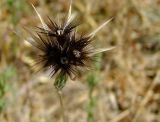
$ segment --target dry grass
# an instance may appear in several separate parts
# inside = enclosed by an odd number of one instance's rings
[[[110,52],[103,54],[103,59],[101,65],[100,79],[95,89],[93,94],[96,98],[96,105],[94,111],[95,122],[160,122],[160,0],[153,0],[103,0],[101,1],[97,0],[73,0],[73,12],[76,13],[78,22],[82,23],[78,30],[79,31],[90,32],[106,20],[112,17],[116,18],[95,36],[95,45],[99,47],[109,47],[115,45],[117,48]],[[7,84],[8,88],[0,99],[0,101],[5,101],[5,107],[0,112],[0,122],[60,122],[60,108],[53,84],[54,79],[49,79],[47,72],[34,73],[34,69],[32,69],[31,64],[35,55],[29,44],[25,40],[29,37],[23,29],[24,26],[37,26],[41,24],[33,9],[27,0],[18,0],[12,3],[12,0],[1,0],[0,5],[0,69],[1,79],[3,76]],[[75,81],[68,81],[67,84],[63,90],[65,109],[68,122],[86,122],[87,119],[86,106],[88,102],[88,89],[84,74]],[[63,0],[56,1],[48,0],[37,2],[37,0],[28,0],[33,3],[44,18],[48,15],[56,19],[57,13],[60,19],[66,14],[69,4],[67,1]]]

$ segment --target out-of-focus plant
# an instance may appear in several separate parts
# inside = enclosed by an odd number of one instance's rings
[[[101,53],[96,55],[95,70],[90,72],[87,77],[87,82],[89,90],[88,94],[89,100],[89,102],[87,106],[87,114],[88,114],[87,118],[87,122],[93,122],[95,121],[94,116],[94,109],[96,105],[96,96],[93,96],[93,93],[95,88],[97,84],[100,79],[99,72],[100,74],[101,63],[102,55]]]
[[[88,35],[84,35],[78,36],[79,35],[76,31],[76,29],[78,25],[73,22],[75,16],[71,14],[71,3],[70,5],[68,15],[65,21],[61,24],[59,24],[54,21],[53,21],[49,16],[47,21],[44,21],[34,6],[35,5],[32,5],[40,20],[42,25],[42,27],[37,27],[37,29],[34,33],[28,30],[32,37],[32,40],[29,40],[30,43],[40,51],[38,51],[39,53],[38,58],[36,63],[37,65],[35,66],[40,66],[41,71],[42,70],[51,69],[51,74],[50,72],[51,77],[56,76],[55,83],[54,81],[54,86],[56,89],[59,97],[61,108],[61,112],[63,120],[63,122],[66,122],[63,105],[62,96],[62,90],[66,83],[68,78],[72,78],[76,77],[79,71],[84,68],[90,66],[93,61],[94,56],[97,54],[113,49],[113,47],[109,48],[103,48],[97,49],[93,47],[91,41],[92,43],[93,38],[98,31],[103,28],[106,24],[112,20],[112,19],[109,20],[105,22],[101,25],[94,31]],[[94,86],[95,82],[94,78],[89,78],[91,79],[89,84],[91,97],[92,99],[92,93]]]
[[[7,82],[10,80],[12,80],[10,79],[16,75],[16,71],[14,67],[12,66],[8,66],[7,68],[2,71],[4,72],[0,72],[0,112],[3,111],[7,103],[7,101],[5,97],[5,95],[10,89],[10,84]]]
[[[6,1],[8,8],[9,11],[11,16],[10,15],[11,19],[10,17],[12,23],[14,24],[12,25],[16,25],[20,19],[24,14],[24,12],[30,10],[28,8],[25,0],[6,0]]]

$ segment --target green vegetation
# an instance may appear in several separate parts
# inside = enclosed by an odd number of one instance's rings
[[[74,81],[68,80],[65,87],[62,89],[63,95],[63,102],[65,110],[65,116],[68,122],[152,122],[160,122],[160,108],[160,87],[159,83],[160,79],[160,4],[158,0],[102,0],[101,2],[98,0],[73,0],[73,12],[78,19],[76,20],[82,25],[77,28],[77,31],[84,33],[90,33],[102,23],[114,16],[114,19],[107,26],[97,33],[93,40],[93,44],[102,48],[116,46],[115,50],[101,54],[96,57],[99,62],[96,62],[91,70],[83,73]],[[41,72],[34,72],[33,61],[36,57],[36,54],[26,40],[31,40],[30,35],[24,31],[23,27],[31,28],[32,30],[36,26],[40,27],[41,23],[30,3],[34,4],[37,10],[46,21],[47,16],[48,16],[56,20],[63,20],[68,10],[69,2],[65,0],[0,0],[0,122],[59,122],[61,119],[61,113],[58,99],[55,91],[53,87],[53,82],[56,78],[50,79],[47,71]],[[55,85],[62,88],[65,83],[65,81],[59,86],[59,82],[58,78]]]
[[[14,67],[12,66],[8,66],[8,68],[7,68],[2,72],[0,74],[0,112],[2,112],[2,111],[5,107],[8,101],[6,100],[5,96],[7,92],[9,92],[11,85],[8,81],[9,81],[14,77],[15,77],[16,72]]]

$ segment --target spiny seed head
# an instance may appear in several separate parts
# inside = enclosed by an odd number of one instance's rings
[[[58,79],[55,83],[59,88],[59,80],[60,82],[59,77],[65,79],[66,79],[66,76],[70,76],[72,78],[73,74],[75,76],[79,70],[80,68],[87,67],[90,62],[93,61],[93,55],[97,54],[98,53],[110,50],[112,50],[114,47],[95,50],[93,52],[93,48],[90,44],[92,39],[99,30],[103,28],[106,24],[112,20],[112,18],[101,25],[94,31],[88,35],[86,36],[83,35],[79,37],[77,36],[76,29],[77,25],[73,23],[74,16],[71,15],[71,4],[68,12],[68,16],[66,20],[63,24],[58,24],[48,17],[47,23],[46,21],[45,23],[36,9],[32,4],[32,6],[37,14],[44,28],[38,27],[37,28],[36,34],[33,34],[33,33],[29,31],[33,39],[29,42],[38,49],[41,51],[38,54],[38,59],[36,64],[39,64],[41,67],[41,69],[51,69],[51,76],[53,76],[58,73]]]
[[[65,75],[71,76],[76,75],[79,69],[86,66],[93,60],[91,56],[89,55],[92,51],[92,49],[90,45],[91,41],[89,36],[83,36],[77,37],[76,34],[75,29],[77,26],[70,23],[62,26],[57,24],[54,22],[49,18],[48,17],[49,23],[45,24],[47,25],[47,29],[38,27],[38,31],[37,29],[36,34],[32,34],[32,36],[34,40],[30,43],[39,49],[41,53],[38,56],[38,60],[37,64],[40,64],[42,69],[46,69],[50,68],[52,72],[51,71],[51,76],[53,76],[58,72]]]
[[[67,36],[65,35],[72,33],[70,32],[74,31],[74,29],[78,26],[72,23],[66,23],[66,22],[63,24],[59,25],[48,17],[48,22],[46,22],[46,24],[48,28],[49,29],[39,28],[40,31],[38,32],[43,33],[49,35],[49,36],[62,37]]]

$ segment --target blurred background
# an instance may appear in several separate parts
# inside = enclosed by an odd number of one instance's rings
[[[94,39],[95,48],[117,46],[114,50],[97,55],[98,62],[94,62],[94,70],[83,73],[74,81],[69,80],[63,90],[63,96],[65,112],[68,122],[160,122],[160,0],[73,0],[72,9],[73,7],[72,13],[76,14],[76,21],[80,22],[80,26],[78,28],[78,33],[89,33],[96,29],[99,25],[114,16],[114,20],[101,30],[97,34]],[[48,16],[55,19],[58,15],[61,21],[67,14],[69,6],[69,0],[0,0],[0,122],[61,122],[61,112],[58,98],[53,85],[54,80],[49,77],[48,72],[38,72],[37,74],[32,66],[36,54],[35,51],[27,41],[31,36],[22,28],[29,27],[41,26],[39,19],[30,3],[34,4],[37,10],[44,19]]]

